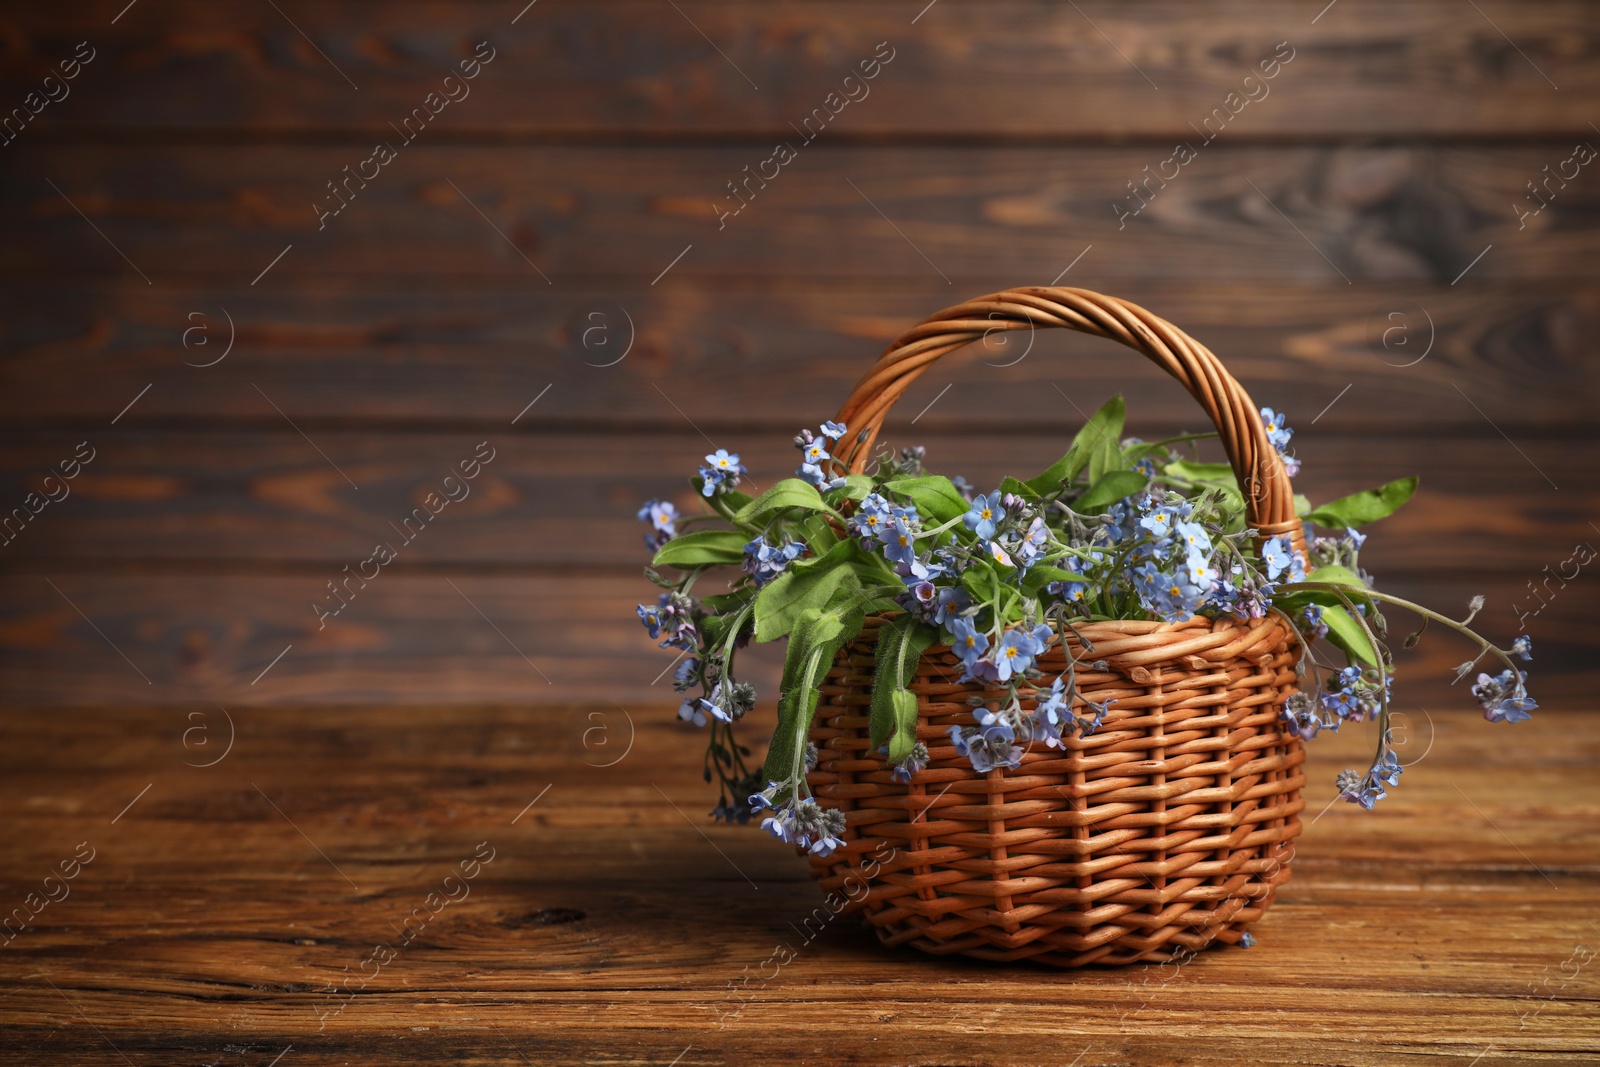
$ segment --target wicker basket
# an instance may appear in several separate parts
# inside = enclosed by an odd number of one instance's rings
[[[825,683],[811,734],[820,756],[808,780],[819,803],[847,814],[846,847],[811,863],[824,889],[841,890],[885,944],[1000,961],[1025,960],[1063,967],[1183,958],[1216,942],[1235,943],[1276,897],[1300,830],[1303,748],[1281,723],[1279,710],[1294,690],[1298,637],[1277,615],[1252,623],[1198,617],[1177,624],[1139,621],[1092,622],[1078,628],[1094,649],[1076,673],[1081,695],[1116,702],[1099,730],[1087,738],[1064,737],[1064,750],[1030,749],[1017,769],[977,773],[947,740],[949,726],[972,724],[971,694],[1003,695],[976,682],[958,683],[963,670],[951,649],[936,645],[923,654],[910,687],[919,700],[918,731],[932,758],[907,784],[896,782],[868,736],[877,618],[840,654]],[[1137,306],[1085,290],[1040,287],[1009,290],[939,312],[894,341],[836,416],[853,431],[839,458],[859,473],[866,463],[886,412],[917,376],[938,358],[996,330],[1057,326],[1108,337],[1140,351],[1184,384],[1214,422],[1246,497],[1253,525],[1265,536],[1288,534],[1298,551],[1305,550],[1286,472],[1249,397],[1208,350],[1172,325]],[[1056,646],[1039,661],[1047,673],[1065,669],[1067,652]]]

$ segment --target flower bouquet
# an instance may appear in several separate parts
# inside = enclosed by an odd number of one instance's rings
[[[707,730],[706,778],[720,785],[714,818],[761,826],[808,853],[825,888],[844,890],[887,944],[1067,966],[1174,958],[1217,941],[1250,944],[1247,927],[1274,899],[1300,828],[1303,742],[1349,723],[1377,722],[1373,762],[1337,775],[1338,795],[1369,810],[1401,776],[1388,725],[1393,666],[1384,607],[1398,606],[1464,634],[1478,649],[1457,678],[1491,657],[1502,670],[1478,675],[1473,691],[1491,721],[1518,722],[1534,708],[1514,657],[1529,658],[1526,636],[1501,649],[1469,629],[1481,597],[1460,621],[1378,591],[1358,560],[1366,525],[1396,511],[1416,490],[1413,477],[1317,506],[1290,491],[1292,431],[1272,408],[1257,409],[1206,348],[1142,308],[1083,290],[1031,287],[984,297],[937,314],[893,344],[834,420],[794,438],[802,458],[795,476],[750,496],[738,455],[715,451],[692,481],[706,513],[687,517],[662,499],[641,508],[655,558],[645,574],[665,591],[637,613],[661,646],[678,650],[679,718]],[[884,412],[932,360],[994,330],[1066,325],[1136,347],[1187,385],[1218,430],[1148,442],[1124,436],[1124,401],[1115,396],[1086,421],[1063,456],[1040,474],[984,491],[925,469],[922,448],[873,451]],[[758,703],[755,688],[735,675],[740,649],[787,638],[774,732],[763,766],[752,766],[735,730]],[[1203,463],[1188,453],[1202,439],[1220,439],[1229,463]]]

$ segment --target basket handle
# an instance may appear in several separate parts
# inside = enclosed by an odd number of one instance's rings
[[[894,341],[857,385],[835,418],[851,429],[836,458],[853,473],[863,472],[888,410],[917,378],[941,357],[997,330],[1010,331],[1040,327],[1063,327],[1115,340],[1141,353],[1185,386],[1213,423],[1245,497],[1247,518],[1263,537],[1289,536],[1295,552],[1305,555],[1303,525],[1294,512],[1292,487],[1281,457],[1269,442],[1255,403],[1211,351],[1169,322],[1127,301],[1086,290],[1066,287],[1022,287],[980,297],[935,313]]]

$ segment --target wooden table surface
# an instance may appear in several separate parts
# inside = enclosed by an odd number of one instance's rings
[[[1257,947],[1212,950],[1187,964],[1066,972],[941,960],[885,949],[846,918],[808,941],[799,924],[821,901],[801,859],[756,830],[709,825],[695,739],[666,710],[599,705],[533,709],[14,711],[0,727],[1,902],[38,913],[0,949],[0,1063],[268,1065],[450,1063],[758,1064],[776,1062],[902,1064],[1468,1064],[1600,1062],[1600,717],[1542,710],[1530,724],[1489,726],[1470,713],[1411,712],[1397,731],[1409,768],[1399,789],[1372,814],[1322,801],[1335,770],[1366,753],[1370,735],[1357,728],[1310,745],[1311,803],[1291,882],[1256,931]],[[786,967],[767,963],[783,945],[795,954]]]

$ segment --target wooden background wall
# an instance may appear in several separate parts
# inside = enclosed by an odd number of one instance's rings
[[[93,0],[0,6],[0,106],[31,107],[62,59],[94,54],[1,148],[0,508],[13,509],[85,441],[95,459],[0,552],[0,693],[8,705],[589,701],[600,706],[671,699],[631,605],[647,594],[635,509],[644,497],[681,489],[709,442],[743,453],[761,485],[793,468],[792,432],[829,416],[882,345],[925,314],[970,295],[1056,279],[1139,301],[1207,341],[1262,403],[1290,412],[1307,492],[1320,499],[1415,471],[1424,486],[1409,510],[1374,532],[1366,560],[1389,588],[1453,610],[1481,590],[1494,634],[1534,634],[1536,696],[1574,704],[1596,684],[1598,578],[1586,570],[1536,601],[1530,591],[1585,542],[1600,544],[1594,419],[1600,394],[1600,163],[1570,163],[1579,144],[1600,145],[1600,21],[1595,3],[1434,0],[1187,4],[1174,2],[587,2]],[[927,443],[933,463],[980,483],[1043,468],[1104,396],[1124,390],[1142,436],[1202,428],[1179,388],[1103,341],[1039,335],[1025,359],[1000,348],[925,376],[905,399],[891,438]],[[311,607],[483,440],[496,451],[484,473],[322,630]],[[482,41],[494,58],[411,142],[393,129]],[[873,53],[894,57],[813,142],[793,129]],[[1208,144],[1193,130],[1267,57],[1294,56]],[[384,140],[397,155],[321,229],[314,206]],[[785,140],[798,152],[737,216],[717,219],[729,189]],[[1184,140],[1198,154],[1134,216],[1128,186]],[[1463,659],[1464,648],[1432,637],[1414,659],[1432,669]],[[1465,700],[1407,670],[1406,701]]]

